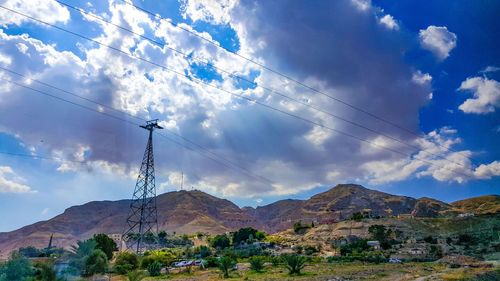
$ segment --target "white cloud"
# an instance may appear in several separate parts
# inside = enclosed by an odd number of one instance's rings
[[[31,188],[23,183],[27,180],[19,176],[13,171],[11,167],[7,166],[0,166],[0,193],[31,193],[36,191],[31,190]]]
[[[412,76],[412,81],[418,84],[423,85],[431,82],[432,81],[432,77],[431,75],[427,73],[423,73],[419,70],[415,71]]]
[[[397,30],[399,29],[399,25],[398,24],[391,15],[388,14],[381,18],[380,19],[380,23],[385,25],[388,28],[393,30]]]
[[[367,162],[361,166],[371,175],[368,178],[370,184],[378,185],[396,181],[402,181],[412,177],[430,176],[439,181],[456,182],[461,183],[475,179],[490,179],[491,177],[500,175],[500,162],[496,161],[489,164],[483,164],[476,168],[472,164],[470,160],[472,152],[467,150],[459,151],[452,149],[452,146],[461,142],[461,139],[456,137],[457,131],[449,127],[444,127],[437,131],[432,131],[426,136],[416,140],[415,145],[419,146],[421,149],[415,152],[412,157],[408,159],[392,160],[386,160]]]
[[[188,17],[195,21],[203,21],[210,22],[216,24],[225,24],[229,22],[230,18],[230,11],[238,1],[234,0],[214,0],[210,1],[198,0],[182,0],[182,6],[183,14],[184,18]]]
[[[351,3],[354,4],[355,7],[362,11],[364,11],[368,10],[371,6],[371,0],[351,0]]]
[[[32,0],[28,1],[24,0],[1,0],[0,4],[6,7],[26,14],[35,18],[41,19],[49,23],[61,22],[66,23],[70,18],[70,13],[66,8],[54,1],[38,0]],[[4,9],[0,9],[0,26],[12,24],[20,25],[22,23],[30,20],[22,16]]]
[[[466,113],[486,114],[487,113],[494,112],[496,107],[500,107],[500,83],[495,80],[484,77],[474,77],[472,78],[468,78],[462,82],[458,90],[463,91],[468,91],[472,92],[474,97],[467,99],[464,103],[459,106],[459,109]]]
[[[441,60],[443,60],[448,57],[452,49],[456,47],[457,36],[452,32],[448,31],[447,27],[439,27],[430,25],[424,30],[420,30],[419,37],[422,47],[432,52]]]
[[[489,179],[494,176],[500,176],[500,161],[495,161],[489,164],[482,164],[474,170],[474,176],[479,179]]]
[[[493,72],[500,71],[500,67],[492,66],[487,66],[486,68],[479,72],[482,73],[488,73]]]

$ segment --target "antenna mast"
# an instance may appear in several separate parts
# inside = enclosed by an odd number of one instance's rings
[[[156,194],[154,168],[154,163],[152,133],[156,129],[164,129],[158,123],[156,118],[155,120],[147,121],[145,126],[139,126],[149,131],[149,136],[146,148],[144,154],[140,170],[135,187],[130,206],[129,214],[127,218],[127,229],[121,237],[125,242],[126,248],[135,251],[137,255],[142,256],[143,251],[155,243],[154,236],[151,240],[151,234],[158,233],[158,227],[156,203]]]

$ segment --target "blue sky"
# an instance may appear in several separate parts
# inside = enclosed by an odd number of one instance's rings
[[[194,188],[231,200],[240,206],[257,206],[288,198],[306,199],[339,183],[357,183],[376,190],[415,197],[431,197],[448,202],[486,194],[499,194],[500,173],[500,28],[498,17],[500,6],[497,1],[306,1],[202,0],[132,1],[139,7],[160,16],[155,17],[120,0],[100,1],[60,0],[85,11],[79,12],[52,0],[37,0],[29,5],[20,0],[3,0],[0,5],[97,41],[102,45],[31,20],[7,10],[0,9],[0,142],[0,213],[13,214],[0,221],[0,231],[9,231],[34,222],[51,218],[73,205],[95,200],[117,200],[131,197],[148,132],[135,125],[156,117],[166,129],[155,135],[155,158],[158,193],[179,190],[181,176],[187,189]],[[137,35],[101,21],[98,17],[132,31]],[[15,156],[11,154],[40,155],[48,159]],[[104,45],[132,54],[128,57]]]

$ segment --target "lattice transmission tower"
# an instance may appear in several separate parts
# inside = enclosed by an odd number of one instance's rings
[[[143,250],[154,248],[155,240],[153,234],[158,234],[158,227],[156,203],[156,193],[154,167],[153,144],[152,136],[155,129],[164,129],[156,123],[158,119],[147,121],[145,125],[141,127],[149,131],[149,136],[133,195],[127,220],[127,229],[122,236],[122,240],[125,244],[127,249],[134,251],[141,257]]]

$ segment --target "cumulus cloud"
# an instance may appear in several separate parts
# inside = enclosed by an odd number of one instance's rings
[[[387,28],[397,30],[399,29],[399,25],[397,23],[391,15],[388,14],[380,18],[380,23],[384,24]]]
[[[466,113],[486,114],[487,113],[494,112],[497,107],[500,107],[500,84],[498,81],[484,77],[471,77],[473,78],[468,78],[464,81],[463,81],[458,89],[460,91],[473,92],[473,98],[467,99],[464,103],[459,106],[459,109]]]
[[[440,27],[431,25],[424,30],[420,30],[419,35],[420,42],[423,48],[428,50],[435,54],[438,59],[443,60],[448,57],[452,49],[456,47],[457,36],[452,32],[448,31],[447,26]]]
[[[136,123],[146,119],[159,118],[166,129],[155,135],[155,165],[160,190],[176,189],[184,172],[184,186],[193,187],[220,195],[243,197],[292,194],[318,186],[358,179],[376,182],[398,181],[429,169],[409,158],[313,125],[237,98],[225,92],[195,82],[194,64],[203,65],[197,60],[208,61],[230,73],[214,70],[222,79],[205,81],[210,85],[254,99],[266,104],[387,147],[418,154],[421,150],[409,147],[304,106],[289,101],[259,87],[241,87],[229,73],[245,75],[256,73],[255,82],[272,88],[355,122],[406,141],[423,150],[432,150],[426,140],[410,136],[388,125],[370,118],[247,61],[232,55],[163,21],[159,21],[117,1],[110,1],[106,12],[114,23],[126,26],[140,34],[148,34],[189,55],[188,57],[113,27],[86,18],[86,24],[99,27],[96,40],[168,67],[188,77],[180,76],[163,68],[130,58],[96,44],[80,44],[80,57],[71,52],[58,50],[49,44],[26,35],[9,35],[0,30],[0,63],[25,75],[73,92],[126,112],[141,119],[124,115],[51,89],[17,76],[0,72],[1,77],[51,93],[111,115]],[[397,120],[398,125],[417,131],[419,109],[428,102],[431,77],[409,66],[403,55],[408,48],[407,36],[390,30],[381,24],[369,1],[322,1],[315,5],[295,6],[286,1],[260,1],[242,0],[236,4],[231,1],[184,1],[183,14],[195,21],[207,21],[213,24],[227,24],[236,31],[241,47],[238,52],[285,73],[332,96],[346,101],[388,120]],[[63,161],[53,168],[58,173],[85,173],[98,171],[119,177],[134,177],[146,143],[147,132],[137,126],[72,106],[8,83],[0,85],[0,132],[18,136],[28,146],[33,146],[58,158],[85,162],[81,164]],[[199,144],[203,149],[177,136],[173,132]],[[206,38],[212,38],[209,33],[197,33]],[[185,23],[182,27],[197,32]],[[222,165],[209,158],[217,159],[227,165]]]
[[[376,185],[384,184],[389,182],[400,181],[413,177],[430,176],[439,181],[454,182],[461,183],[476,179],[489,179],[500,174],[500,163],[496,161],[476,167],[471,163],[470,159],[472,152],[468,150],[458,151],[452,147],[461,142],[460,138],[456,137],[457,130],[447,127],[442,128],[431,132],[425,136],[414,141],[421,149],[415,153],[410,158],[397,161],[390,161],[386,160],[369,162],[363,164],[363,168],[371,174],[370,183]]]
[[[13,171],[11,167],[7,166],[0,166],[0,193],[28,193],[35,192],[28,186],[24,184],[26,180],[18,175]]]
[[[429,83],[432,81],[432,77],[431,75],[427,73],[423,73],[419,70],[415,71],[412,76],[412,81],[418,84],[424,85],[423,84]]]
[[[42,19],[47,22],[52,23],[60,22],[65,23],[70,19],[70,13],[66,8],[54,1],[36,0],[24,1],[26,0],[0,0],[0,4],[6,7],[29,15],[33,17]],[[14,24],[18,25],[29,20],[21,15],[18,15],[4,9],[0,9],[0,26],[5,26],[10,24]]]

